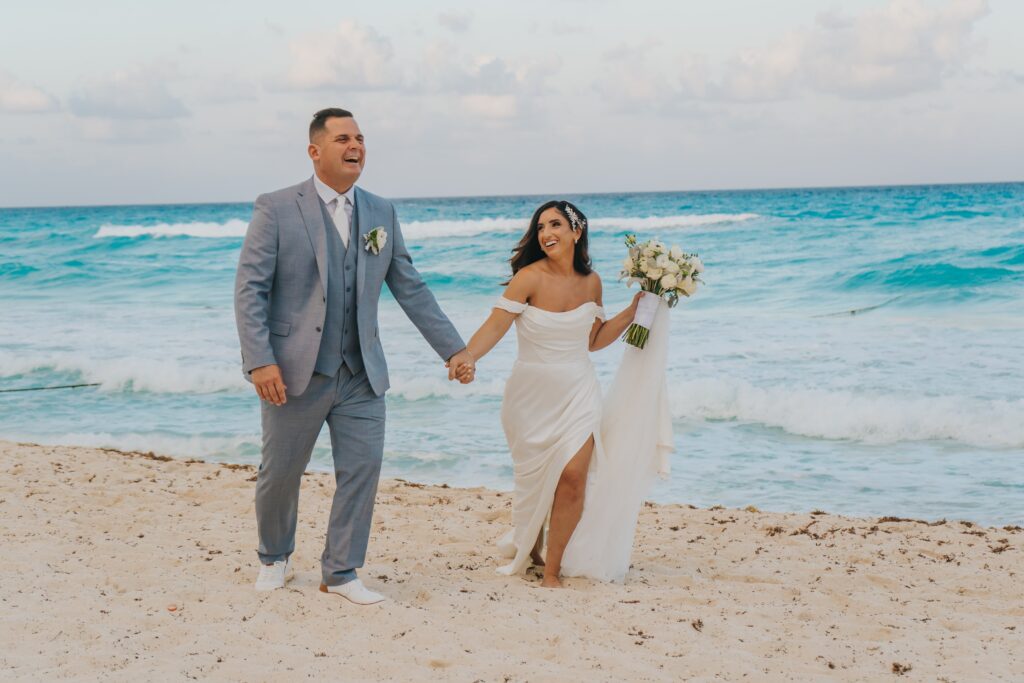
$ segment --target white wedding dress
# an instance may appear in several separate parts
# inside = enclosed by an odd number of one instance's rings
[[[551,312],[501,297],[494,306],[515,314],[519,356],[507,381],[502,408],[502,422],[514,465],[513,529],[499,541],[499,551],[512,561],[497,571],[514,575],[528,567],[531,551],[547,524],[557,484],[564,468],[592,434],[595,441],[581,519],[567,546],[562,561],[562,576],[582,576],[605,581],[622,581],[627,573],[639,511],[656,473],[667,475],[672,433],[665,384],[669,319],[664,301],[659,306],[645,350],[628,346],[606,402],[602,402],[600,385],[589,357],[589,337],[595,318],[604,320],[604,310],[592,301],[568,312]]]

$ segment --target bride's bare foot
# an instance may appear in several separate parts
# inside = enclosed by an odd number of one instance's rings
[[[546,573],[543,579],[542,578],[541,586],[547,588],[562,588],[563,585],[558,577],[554,575],[550,575]]]

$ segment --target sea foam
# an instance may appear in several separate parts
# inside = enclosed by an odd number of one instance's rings
[[[946,395],[919,396],[824,387],[758,385],[736,378],[695,378],[679,382],[670,377],[670,404],[674,419],[692,421],[732,421],[773,427],[798,436],[876,444],[923,441],[952,441],[984,448],[1024,448],[1024,400],[999,400]],[[9,388],[65,382],[99,383],[101,392],[195,394],[250,392],[252,388],[242,377],[237,364],[226,361],[208,361],[196,364],[170,359],[84,359],[68,353],[21,355],[0,351],[1,378],[18,378],[2,383]],[[434,376],[409,376],[393,372],[389,398],[412,402],[473,398],[498,400],[503,395],[504,377],[496,377],[466,385],[448,381],[441,370]]]
[[[669,389],[673,417],[701,420],[732,420],[779,428],[791,434],[809,437],[883,444],[912,441],[949,440],[980,447],[1011,448],[1024,447],[1024,400],[990,400],[957,396],[912,396],[840,389],[774,385],[764,387],[734,379],[701,378],[688,380]]]
[[[97,383],[101,391],[131,393],[194,394],[251,391],[251,386],[242,376],[240,363],[213,360],[191,363],[177,359],[120,358],[116,359],[89,358],[69,352],[18,354],[0,350],[0,380],[7,389],[66,383]],[[433,376],[405,377],[392,373],[390,396],[410,401],[466,397],[501,397],[504,386],[503,380],[476,381],[466,386],[446,379],[446,370],[438,363]]]
[[[163,223],[151,225],[125,225],[103,224],[93,236],[97,239],[153,237],[159,238],[182,237],[233,239],[244,237],[248,223],[237,218],[221,223],[201,222],[179,223]],[[758,218],[758,213],[713,213],[661,216],[633,217],[601,217],[589,219],[591,229],[617,231],[639,231],[680,229],[737,223]],[[518,233],[525,230],[528,220],[524,218],[506,218],[502,217],[460,220],[407,221],[402,223],[403,234],[412,239],[429,239],[445,237],[465,237],[495,233]]]
[[[136,393],[205,394],[249,389],[250,385],[243,379],[239,364],[211,361],[192,363],[175,358],[153,359],[140,357],[112,358],[89,358],[80,353],[62,352],[19,354],[0,350],[0,379],[18,377],[18,382],[4,382],[5,387],[18,388],[57,383],[97,383],[102,391]],[[63,377],[59,380],[52,380],[53,373]],[[50,378],[39,378],[40,372],[51,376]]]
[[[162,223],[151,225],[123,225],[103,224],[93,236],[95,238],[134,238],[146,236],[161,237],[239,238],[244,236],[249,222],[237,219],[232,219],[223,223],[207,222],[173,223]]]

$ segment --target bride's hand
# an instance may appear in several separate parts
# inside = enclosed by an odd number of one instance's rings
[[[634,316],[636,313],[640,299],[647,293],[641,290],[635,294],[628,309]]]

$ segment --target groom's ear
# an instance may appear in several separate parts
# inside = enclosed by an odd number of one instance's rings
[[[319,146],[313,143],[310,143],[307,148],[307,152],[312,161],[318,161],[320,157],[320,151]]]

